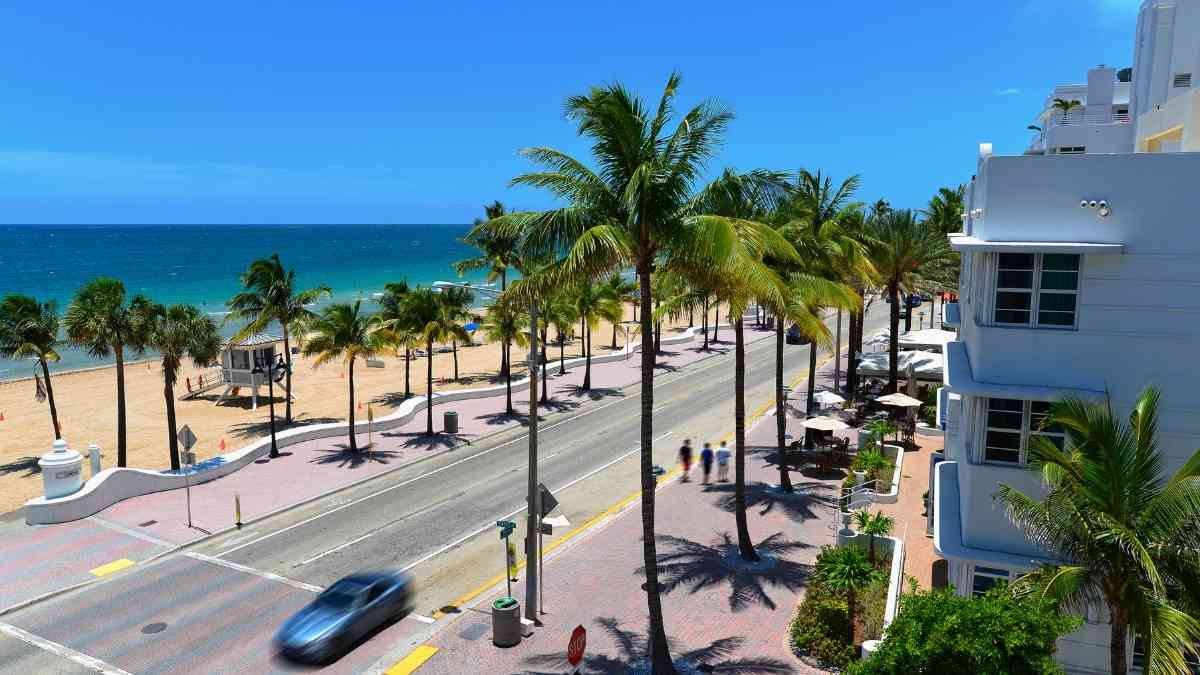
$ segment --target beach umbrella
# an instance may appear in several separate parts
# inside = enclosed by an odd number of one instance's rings
[[[480,327],[476,322],[471,322],[464,325],[463,327],[466,331],[470,332],[474,332]]]
[[[819,391],[814,395],[813,400],[820,405],[832,405],[844,403],[845,399],[836,393],[828,391]]]
[[[823,431],[836,431],[849,429],[850,425],[843,421],[834,417],[826,416],[822,416],[802,421],[803,426],[808,429]]]
[[[878,403],[885,405],[908,408],[911,407],[918,407],[923,405],[922,401],[902,393],[893,393],[876,399]]]

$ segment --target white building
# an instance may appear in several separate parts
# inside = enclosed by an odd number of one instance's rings
[[[1077,125],[1053,125],[1054,110],[1042,111],[1043,130],[1027,155],[994,156],[988,143],[981,146],[977,173],[970,185],[963,233],[951,236],[952,246],[963,254],[959,304],[948,306],[947,325],[958,327],[958,339],[947,344],[944,379],[948,392],[945,458],[932,470],[931,500],[936,550],[948,560],[948,579],[963,595],[983,592],[998,579],[1010,579],[1047,558],[1010,523],[993,497],[999,481],[1036,495],[1042,492],[1039,476],[1025,468],[1028,441],[1048,403],[1068,395],[1101,398],[1108,394],[1116,411],[1124,415],[1145,385],[1156,384],[1163,392],[1159,438],[1171,472],[1200,446],[1200,330],[1200,152],[1200,104],[1190,73],[1200,71],[1200,0],[1146,0],[1140,11],[1132,82],[1118,83],[1114,69],[1096,67],[1080,90],[1057,89],[1049,100],[1067,93],[1085,104]],[[1103,608],[1089,608],[1084,626],[1061,641],[1058,658],[1070,673],[1108,673],[1109,626]],[[1140,667],[1140,652],[1130,649],[1133,666]],[[1128,110],[1128,124],[1117,116]]]

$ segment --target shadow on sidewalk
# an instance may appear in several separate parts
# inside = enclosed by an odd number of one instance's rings
[[[778,508],[791,519],[801,522],[820,516],[813,509],[814,504],[833,508],[837,503],[834,487],[821,481],[797,481],[793,479],[794,494],[788,495],[769,488],[767,484],[760,482],[747,484],[745,495],[746,507],[748,511],[757,509],[759,515],[765,515],[773,512]],[[716,498],[716,505],[726,512],[733,513],[736,509],[735,489],[733,483],[721,483],[714,485],[706,486],[703,492],[714,494]]]
[[[718,639],[703,647],[682,652],[672,652],[677,664],[681,661],[694,665],[702,672],[725,672],[746,675],[784,673],[796,672],[791,665],[781,660],[769,658],[726,658],[737,651],[745,640],[740,637],[727,637]],[[580,672],[597,673],[611,675],[624,674],[647,659],[649,641],[647,634],[623,629],[615,618],[600,617],[593,620],[620,652],[614,655],[596,653],[598,649],[590,648],[580,667]],[[524,671],[524,675],[555,675],[568,671],[569,666],[561,649],[553,653],[532,656],[525,660],[533,669]],[[678,643],[676,639],[668,638],[668,643]]]
[[[321,454],[308,461],[320,465],[337,464],[339,468],[346,468],[353,469],[367,463],[389,464],[391,460],[402,456],[399,452],[388,450],[373,450],[370,444],[360,447],[357,452],[350,451],[348,444],[338,444],[330,448],[321,448],[316,451]]]
[[[463,435],[438,433],[431,435],[421,432],[381,432],[382,436],[389,438],[397,438],[408,439],[401,443],[401,447],[408,448],[415,448],[427,451],[438,449],[447,449],[463,443],[470,443],[469,439]]]
[[[728,532],[719,535],[708,545],[668,535],[661,535],[656,538],[666,551],[659,554],[659,578],[665,594],[686,586],[693,594],[711,589],[729,588],[729,606],[731,611],[741,611],[753,603],[776,609],[776,604],[767,593],[768,588],[781,588],[794,595],[804,588],[811,573],[811,566],[786,559],[788,553],[812,547],[807,543],[783,540],[783,533],[775,533],[756,544],[756,550],[764,559],[772,561],[760,571],[748,570],[741,566],[737,544]],[[644,574],[644,568],[639,568],[637,574]]]
[[[249,422],[233,425],[231,435],[240,438],[260,438],[270,434],[270,419],[261,421]],[[287,429],[309,425],[341,422],[342,418],[326,417],[316,417],[294,418],[292,425],[285,425],[282,415],[276,415],[276,429],[277,433]]]
[[[576,385],[565,385],[557,389],[556,393],[561,393],[573,398],[587,398],[594,401],[603,399],[612,396],[619,396],[623,394],[619,388],[611,387],[593,387],[589,390],[585,390],[582,386]]]

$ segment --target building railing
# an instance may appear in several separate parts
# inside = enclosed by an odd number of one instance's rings
[[[1097,113],[1088,113],[1082,110],[1078,111],[1073,110],[1065,113],[1057,113],[1051,116],[1048,126],[1073,126],[1119,124],[1126,125],[1131,123],[1129,112]]]

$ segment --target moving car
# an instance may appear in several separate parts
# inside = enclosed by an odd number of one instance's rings
[[[797,325],[793,324],[788,330],[787,328],[785,340],[787,344],[800,345],[806,344],[809,342],[808,338],[803,335]]]
[[[411,580],[403,572],[384,572],[356,573],[337,581],[286,621],[275,636],[276,645],[283,656],[298,661],[318,663],[334,660],[371,632],[410,611],[413,593]]]

